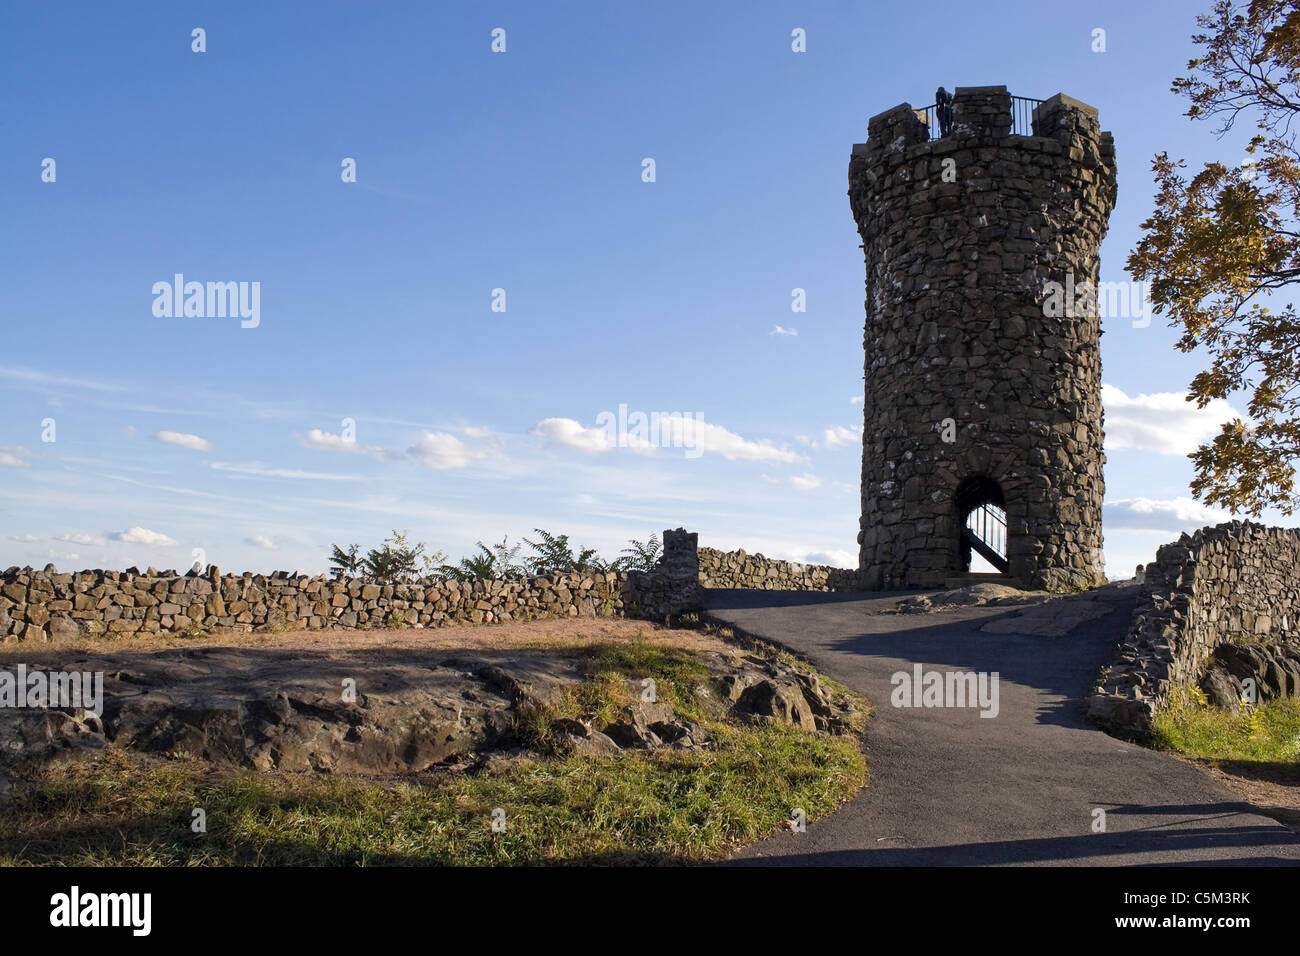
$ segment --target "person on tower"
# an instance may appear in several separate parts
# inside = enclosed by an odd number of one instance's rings
[[[949,135],[952,116],[952,106],[953,100],[952,95],[948,93],[944,87],[940,86],[936,92],[936,113],[940,129],[940,136],[945,137]]]

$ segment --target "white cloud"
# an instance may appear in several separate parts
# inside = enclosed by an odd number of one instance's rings
[[[1102,397],[1105,413],[1105,445],[1107,450],[1133,449],[1168,455],[1188,455],[1200,444],[1218,434],[1220,425],[1235,418],[1246,418],[1225,400],[1215,398],[1203,410],[1185,399],[1185,393],[1169,392],[1146,394],[1131,397],[1116,386],[1102,384]]]
[[[684,416],[664,416],[659,419],[659,442],[662,447],[684,448],[718,454],[729,460],[777,461],[791,463],[807,461],[806,457],[767,440],[749,441],[721,426]],[[530,433],[564,446],[590,453],[602,453],[619,447],[613,430],[602,427],[585,427],[575,420],[566,418],[546,418],[531,427]],[[623,434],[626,447],[639,454],[655,454],[656,446],[638,434],[635,429]]]
[[[863,403],[864,397],[860,395],[855,395],[850,398],[850,403],[853,405],[859,405]]]
[[[98,536],[82,533],[67,533],[56,536],[54,540],[67,543],[77,544],[85,546],[96,545],[102,545],[106,543],[105,539]]]
[[[841,426],[833,426],[823,431],[823,438],[826,448],[833,448],[852,445],[860,445],[862,440],[862,429],[860,425],[856,430]]]
[[[301,446],[315,449],[336,452],[365,454],[381,460],[397,460],[400,455],[382,447],[361,444],[353,439],[346,439],[342,436],[317,429],[312,429],[304,436],[294,436]]]
[[[748,440],[718,425],[700,422],[693,422],[694,443],[701,451],[719,454],[729,460],[775,461],[789,463],[807,462],[807,457],[784,447],[780,447],[765,439],[756,442]]]
[[[854,569],[858,567],[858,555],[848,551],[835,549],[835,550],[808,553],[805,557],[803,563],[809,564],[826,565],[839,568]]]
[[[24,543],[33,543],[39,540],[36,536],[28,533],[17,535],[10,535],[9,539],[13,541]]]
[[[257,462],[241,464],[222,462],[210,463],[212,469],[229,473],[256,477],[335,481],[369,481],[365,476],[345,474],[326,473],[269,467]]]
[[[187,448],[200,451],[210,451],[212,446],[209,442],[197,435],[167,431],[159,431],[151,436],[154,440]]]
[[[475,445],[467,444],[450,433],[425,431],[417,442],[407,449],[407,454],[427,467],[439,470],[450,470],[464,467],[476,461],[503,458],[503,440],[489,428],[471,425],[462,430],[466,436],[479,442]]]
[[[797,336],[798,332],[797,329],[787,328],[777,324],[769,334],[770,335],[787,336]]]
[[[176,541],[164,534],[137,526],[130,528],[125,531],[109,533],[109,537],[113,540],[124,543],[139,544],[162,547],[177,545]]]
[[[1137,497],[1105,501],[1103,515],[1103,526],[1107,531],[1112,530],[1163,533],[1175,536],[1183,532],[1231,520],[1231,514],[1207,506],[1191,498],[1155,499]]]
[[[121,430],[121,434],[127,438],[134,438],[137,432],[134,426],[127,425]]]
[[[273,551],[278,550],[277,546],[268,538],[262,535],[254,535],[244,539],[245,543],[265,550]]]
[[[408,449],[408,453],[427,467],[439,470],[449,470],[467,466],[478,457],[475,450],[466,445],[453,435],[446,433],[437,433],[425,432],[417,442]]]
[[[588,453],[601,453],[618,448],[617,438],[612,429],[601,426],[586,427],[577,421],[569,418],[548,418],[540,421],[529,429],[530,434],[541,437],[560,445]],[[655,448],[647,440],[634,433],[627,433],[624,437],[627,447],[638,454],[654,454]],[[671,430],[668,437],[671,443]]]
[[[30,463],[24,460],[22,456],[30,456],[31,452],[23,446],[0,446],[0,466],[11,467],[30,467]]]

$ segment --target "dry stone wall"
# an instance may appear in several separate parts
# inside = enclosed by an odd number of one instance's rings
[[[0,574],[0,638],[3,642],[60,640],[86,635],[121,635],[177,633],[219,629],[242,630],[312,629],[399,626],[435,627],[461,623],[477,624],[541,618],[628,616],[660,620],[700,607],[695,535],[681,530],[664,532],[665,554],[653,572],[585,573],[463,581],[433,577],[410,583],[378,583],[359,578],[335,579],[289,573],[224,575],[213,565],[204,572],[87,570],[73,573],[12,567]]]
[[[1224,644],[1252,641],[1291,647],[1300,646],[1297,614],[1300,610],[1300,529],[1271,528],[1248,522],[1236,521],[1202,529],[1160,548],[1153,563],[1144,568],[1144,579],[1131,624],[1098,690],[1089,700],[1089,714],[1103,724],[1122,731],[1144,733],[1150,729],[1152,719],[1178,689],[1196,684],[1215,648]]]
[[[1095,109],[1059,94],[1036,107],[1031,135],[1011,135],[1011,98],[1005,87],[957,88],[951,135],[935,140],[909,103],[871,118],[866,143],[853,146],[848,173],[850,205],[863,242],[866,270],[865,383],[860,566],[871,589],[939,586],[961,568],[959,490],[973,480],[991,480],[1002,489],[1008,525],[1008,573],[1022,586],[1052,590],[1104,584],[1101,526],[1103,494],[1099,324],[1096,302],[1073,301],[1068,315],[1047,315],[1048,281],[1074,290],[1098,281],[1100,246],[1116,196],[1116,167],[1112,137],[1101,130]]]
[[[855,569],[844,569],[821,565],[809,565],[770,559],[761,554],[749,554],[742,550],[724,552],[709,548],[698,548],[699,582],[703,588],[718,588],[823,591],[856,590],[860,588],[860,573]]]

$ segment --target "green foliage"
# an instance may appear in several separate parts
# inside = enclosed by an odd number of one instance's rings
[[[331,569],[336,578],[355,576],[360,571],[362,564],[362,559],[360,555],[360,544],[353,543],[345,550],[336,544],[332,545],[332,553],[330,559]]]
[[[476,554],[463,558],[458,565],[444,565],[439,569],[441,573],[463,580],[478,578],[487,579],[516,576],[525,573],[525,567],[517,560],[521,545],[509,547],[508,536],[490,547],[480,541],[476,543],[479,549]]]
[[[652,533],[643,543],[633,539],[628,540],[630,547],[622,550],[622,556],[613,563],[613,569],[620,571],[652,571],[657,563],[662,553],[661,541],[656,533]]]
[[[385,583],[406,583],[416,580],[423,574],[435,573],[445,564],[446,556],[443,552],[426,553],[426,546],[422,541],[412,545],[407,541],[407,532],[394,530],[391,536],[386,539],[382,547],[370,549],[361,565],[365,576],[375,581]]]
[[[574,573],[586,571],[606,571],[608,566],[593,548],[585,548],[575,553],[569,543],[569,536],[565,534],[555,536],[540,528],[534,528],[541,541],[524,540],[533,549],[533,553],[526,561],[529,572],[533,574],[562,573]]]
[[[1201,409],[1240,393],[1248,395],[1248,421],[1238,416],[1222,424],[1219,435],[1190,454],[1196,473],[1190,487],[1197,498],[1257,517],[1269,506],[1291,515],[1300,503],[1294,484],[1296,462],[1300,462],[1300,315],[1286,298],[1300,282],[1300,156],[1294,146],[1291,124],[1300,118],[1300,12],[1290,0],[1256,0],[1242,5],[1222,0],[1197,20],[1202,32],[1192,38],[1204,51],[1187,65],[1192,74],[1174,81],[1173,90],[1189,98],[1191,119],[1215,119],[1220,137],[1240,118],[1253,120],[1256,131],[1245,150],[1253,161],[1210,162],[1188,180],[1182,173],[1185,163],[1162,152],[1152,161],[1157,188],[1155,212],[1141,224],[1143,235],[1127,261],[1134,278],[1149,280],[1151,305],[1183,331],[1177,349],[1189,353],[1204,349],[1209,366],[1192,378],[1188,399]]]
[[[1300,698],[1284,698],[1261,705],[1243,704],[1239,714],[1200,703],[1190,694],[1185,698],[1174,698],[1166,709],[1157,715],[1153,723],[1153,741],[1156,747],[1203,759],[1287,763],[1300,762]]]
[[[658,535],[653,533],[643,542],[631,539],[619,558],[612,562],[605,561],[594,548],[574,549],[567,534],[554,535],[542,529],[534,529],[539,540],[524,540],[532,552],[521,560],[522,544],[509,545],[508,535],[490,546],[478,541],[476,553],[462,558],[458,564],[449,564],[443,552],[426,553],[424,542],[409,544],[406,532],[394,531],[384,544],[361,555],[359,545],[354,544],[345,549],[333,544],[330,561],[335,577],[362,575],[380,583],[399,583],[412,581],[423,575],[433,574],[465,580],[501,578],[529,574],[535,575],[637,570],[651,572],[662,555],[662,546]]]

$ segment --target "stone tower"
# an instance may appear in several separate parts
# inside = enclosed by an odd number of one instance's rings
[[[1020,586],[1053,589],[1089,587],[1104,582],[1102,558],[1103,440],[1097,303],[1098,252],[1117,193],[1112,135],[1100,130],[1096,109],[1060,94],[1042,103],[1011,97],[1005,87],[957,88],[947,136],[933,128],[933,113],[903,104],[869,119],[867,143],[852,147],[848,190],[866,261],[865,382],[860,567],[869,588],[935,587],[968,569],[972,547]]]

